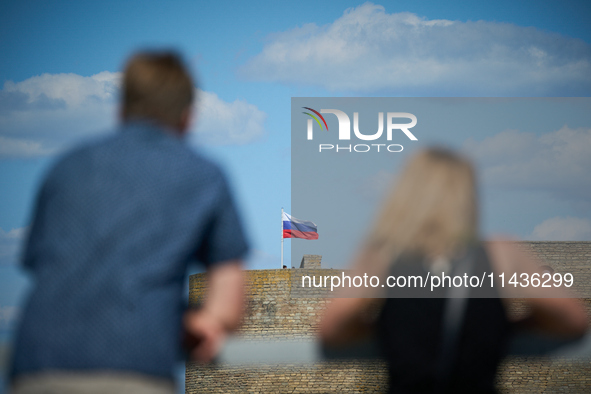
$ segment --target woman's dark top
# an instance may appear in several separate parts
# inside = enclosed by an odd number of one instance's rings
[[[389,393],[456,393],[460,392],[483,393],[495,393],[494,384],[497,366],[505,354],[506,345],[510,332],[510,327],[503,304],[499,298],[469,298],[464,311],[453,359],[444,361],[452,363],[446,381],[437,377],[437,372],[440,361],[442,337],[442,323],[446,300],[444,291],[440,288],[432,294],[438,298],[387,298],[383,306],[378,322],[378,336],[389,370]],[[407,256],[400,259],[393,265],[390,275],[428,275],[425,266],[419,256]],[[475,263],[471,274],[481,277],[485,271],[488,276],[492,271],[489,261],[482,246],[477,246],[471,260]]]

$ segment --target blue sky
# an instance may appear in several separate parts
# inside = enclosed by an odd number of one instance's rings
[[[474,161],[479,168],[480,226],[485,237],[508,233],[532,240],[590,240],[589,225],[591,175],[588,170],[591,160],[588,153],[591,140],[591,98],[579,97],[520,98],[408,97],[308,97],[292,99],[292,210],[307,218],[313,218],[321,231],[319,241],[292,243],[292,262],[306,253],[322,255],[323,267],[345,268],[361,244],[379,210],[380,203],[405,160],[414,152],[427,146],[442,145],[460,151]],[[417,124],[408,129],[417,140],[411,140],[397,128],[387,135],[387,126],[383,124],[381,136],[368,140],[376,132],[379,115],[401,110],[416,117]],[[322,109],[329,131],[322,130],[302,111],[302,107]],[[354,126],[356,113],[358,128],[341,126],[329,109],[337,109],[347,115]],[[349,129],[350,139],[341,139],[336,134]],[[312,138],[308,140],[306,123],[312,121]],[[409,118],[394,121],[408,125]],[[365,139],[356,136],[360,129]]]
[[[14,325],[26,282],[15,263],[39,180],[59,153],[80,141],[101,136],[116,123],[119,72],[128,55],[141,48],[174,48],[182,52],[201,89],[201,109],[190,142],[221,162],[231,178],[253,246],[250,268],[274,268],[279,265],[280,208],[291,213],[290,97],[403,96],[589,97],[591,92],[591,4],[586,1],[507,1],[485,2],[461,1],[399,1],[368,3],[353,1],[148,2],[144,1],[56,2],[2,1],[0,5],[0,159],[0,331],[9,332]],[[591,147],[590,129],[578,128],[572,132],[517,130],[519,161],[513,156],[514,168],[525,168],[543,159],[540,152],[519,147],[536,146],[560,164],[554,179],[567,179],[561,187],[542,182],[497,198],[485,208],[494,212],[511,203],[517,213],[535,185],[538,197],[528,205],[536,208],[518,221],[506,220],[506,232],[530,239],[591,239],[591,215],[585,189],[587,178],[577,180],[570,169],[589,168],[589,160],[563,146]],[[461,146],[480,152],[485,158],[483,172],[508,171],[494,147],[504,142],[508,135],[475,134]],[[286,262],[290,264],[291,243],[307,241],[286,241]]]

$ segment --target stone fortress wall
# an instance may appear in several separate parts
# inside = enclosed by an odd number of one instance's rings
[[[188,362],[186,372],[186,393],[291,393],[295,392],[332,393],[381,393],[387,390],[387,372],[383,361],[351,360],[323,362],[311,365],[279,365],[230,367],[209,365],[204,367]],[[302,275],[334,275],[334,270],[321,268],[321,256],[305,254],[299,269],[254,270],[246,271],[247,289],[247,306],[246,317],[238,335],[247,340],[297,339],[303,341],[314,341],[319,319],[328,301],[321,298],[306,298],[294,297],[291,287],[293,279]],[[536,357],[511,357],[500,366],[498,388],[500,392],[591,392],[591,362],[560,359],[548,359]],[[578,282],[591,287],[591,242],[520,242],[521,246],[534,252],[544,263],[561,273],[571,272]],[[206,283],[204,273],[190,276],[190,302],[197,305],[203,296]],[[591,305],[590,300],[586,300],[587,306]]]

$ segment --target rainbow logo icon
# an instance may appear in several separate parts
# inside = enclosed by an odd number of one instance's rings
[[[318,117],[308,112],[301,112],[313,118],[318,123],[322,130],[323,128],[322,123],[319,122],[321,121],[317,118],[320,117],[320,118],[326,127],[327,132],[328,131],[328,127],[326,122],[323,116],[317,111],[311,108],[307,107],[301,107],[310,111],[311,111],[318,116]]]

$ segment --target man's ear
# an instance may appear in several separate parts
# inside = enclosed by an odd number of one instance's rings
[[[189,130],[193,120],[193,112],[191,107],[186,107],[182,112],[180,117],[178,129],[182,135],[188,134],[188,130]]]

